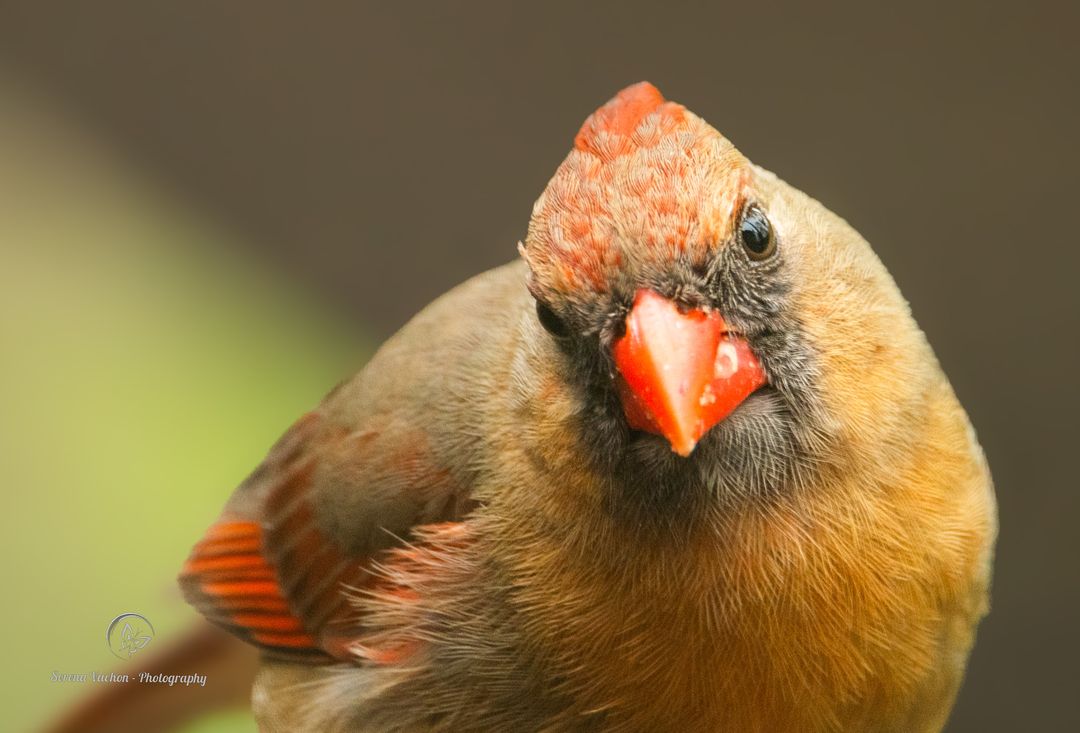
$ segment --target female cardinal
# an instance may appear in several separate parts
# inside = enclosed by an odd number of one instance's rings
[[[519,261],[478,276],[436,301],[384,345],[370,364],[291,428],[233,496],[185,565],[180,581],[187,598],[203,615],[264,651],[252,697],[263,731],[940,731],[960,683],[977,622],[985,612],[996,521],[990,475],[971,426],[894,283],[865,241],[840,218],[747,160],[706,122],[643,82],[624,90],[588,118],[534,209]]]

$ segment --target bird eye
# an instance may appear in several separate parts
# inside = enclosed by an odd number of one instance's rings
[[[557,316],[551,308],[544,303],[538,300],[536,303],[536,311],[539,322],[549,333],[558,338],[566,338],[569,334],[569,330],[563,320]]]
[[[751,205],[744,214],[740,226],[740,239],[743,246],[750,258],[756,260],[762,260],[771,256],[776,250],[775,238],[772,226],[764,212],[756,205]]]

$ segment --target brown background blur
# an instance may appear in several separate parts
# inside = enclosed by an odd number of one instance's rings
[[[716,126],[749,157],[824,202],[862,231],[897,279],[977,427],[996,480],[1002,518],[992,612],[982,628],[950,731],[1080,731],[1080,609],[1077,456],[1077,317],[1078,23],[1077,4],[947,4],[869,10],[865,4],[780,6],[769,3],[482,3],[463,9],[387,3],[131,2],[0,4],[0,70],[52,99],[170,193],[241,234],[249,255],[272,264],[382,339],[435,296],[469,276],[513,257],[534,200],[564,155],[582,119],[625,84],[646,78]]]

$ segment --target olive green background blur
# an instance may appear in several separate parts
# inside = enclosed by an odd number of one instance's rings
[[[979,3],[870,8],[864,3],[483,3],[451,8],[436,4],[147,3],[134,1],[60,4],[0,2],[0,462],[4,483],[1,525],[4,730],[26,730],[88,688],[49,682],[50,673],[112,670],[103,632],[114,615],[131,610],[148,616],[163,639],[191,620],[172,579],[193,541],[279,433],[427,301],[465,278],[513,257],[534,200],[564,155],[582,119],[625,84],[646,78],[711,122],[748,155],[849,219],[868,238],[898,281],[974,421],[996,479],[1002,522],[992,612],[983,627],[949,731],[1080,731],[1078,645],[1080,536],[1076,474],[1078,109],[1075,5]],[[252,731],[243,711],[202,723],[199,731]]]

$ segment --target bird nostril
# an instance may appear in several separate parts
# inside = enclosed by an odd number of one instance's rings
[[[628,313],[623,313],[612,319],[610,328],[611,336],[611,342],[617,341],[623,338],[627,331],[627,319]]]

